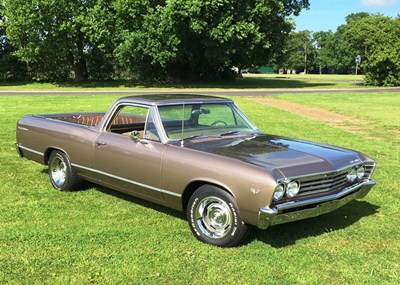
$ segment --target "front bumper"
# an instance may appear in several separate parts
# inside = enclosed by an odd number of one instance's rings
[[[338,193],[326,196],[299,201],[289,202],[277,205],[271,208],[267,207],[260,208],[258,216],[258,227],[261,229],[265,229],[272,225],[280,224],[318,216],[332,211],[348,203],[353,200],[362,198],[366,196],[375,184],[375,180],[368,180],[344,189]]]

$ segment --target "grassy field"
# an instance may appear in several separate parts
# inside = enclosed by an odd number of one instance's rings
[[[328,143],[356,149],[364,152],[377,160],[378,166],[374,175],[377,185],[365,199],[353,202],[332,213],[316,218],[272,227],[265,231],[255,230],[246,244],[237,248],[221,249],[198,242],[192,235],[183,214],[97,186],[79,192],[65,193],[52,190],[45,167],[18,157],[14,147],[16,122],[23,114],[80,111],[103,111],[113,102],[116,96],[28,96],[0,97],[0,122],[1,126],[0,155],[0,284],[240,284],[400,284],[400,231],[398,227],[400,198],[399,166],[400,156],[399,134],[400,120],[398,116],[400,93],[379,93],[374,94],[322,94],[282,95],[278,98],[330,110],[366,120],[369,126],[367,134],[352,133],[315,120],[257,103],[255,98],[233,98],[262,131]]]
[[[308,88],[314,89],[319,88],[358,88],[363,87],[363,75],[308,75],[264,74],[244,74],[243,78],[239,78],[234,81],[227,81],[208,83],[196,83],[174,84],[157,83],[145,84],[136,82],[120,81],[77,83],[71,82],[55,84],[56,83],[26,83],[22,82],[18,83],[0,83],[0,90],[14,90],[18,91],[29,90],[64,90],[106,90],[110,89],[117,90],[124,90],[161,89],[203,88],[246,89],[256,89]]]

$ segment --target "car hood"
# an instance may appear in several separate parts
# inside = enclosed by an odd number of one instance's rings
[[[294,139],[270,135],[255,135],[253,136],[239,136],[232,138],[224,138],[193,141],[184,145],[186,147],[218,155],[232,158],[264,168],[273,174],[276,178],[289,177],[296,177],[318,173],[335,171],[362,161],[359,153],[346,149],[317,143]]]

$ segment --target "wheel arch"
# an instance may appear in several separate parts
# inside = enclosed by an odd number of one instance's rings
[[[69,157],[67,153],[67,152],[62,149],[55,147],[50,147],[48,148],[47,148],[44,154],[44,165],[48,165],[48,163],[50,156],[53,151],[59,151],[65,154],[68,158],[69,160]]]
[[[217,183],[204,180],[197,180],[189,183],[186,187],[182,195],[182,209],[184,213],[186,213],[187,207],[190,199],[194,192],[201,187],[205,185],[209,185],[217,187],[231,195],[235,200],[235,195],[226,187],[222,185]]]

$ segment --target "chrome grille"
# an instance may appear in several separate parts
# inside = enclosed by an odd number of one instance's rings
[[[375,164],[370,164],[368,165],[364,165],[364,166],[366,170],[365,176],[363,177],[367,178],[370,178],[374,170],[375,166]]]
[[[343,173],[328,174],[323,178],[308,180],[300,181],[300,191],[298,195],[299,196],[310,194],[315,194],[319,193],[324,192],[338,191],[350,185],[351,184],[347,181],[346,174],[347,176],[347,171]]]
[[[307,195],[311,195],[328,192],[334,193],[339,191],[353,184],[359,183],[359,180],[354,181],[356,182],[351,183],[348,181],[346,176],[353,167],[337,172],[324,174],[314,177],[308,177],[297,180],[300,182],[300,189],[299,194],[296,196],[299,197]],[[366,170],[365,172],[364,179],[370,178],[374,169],[375,164],[365,164],[364,166]]]

